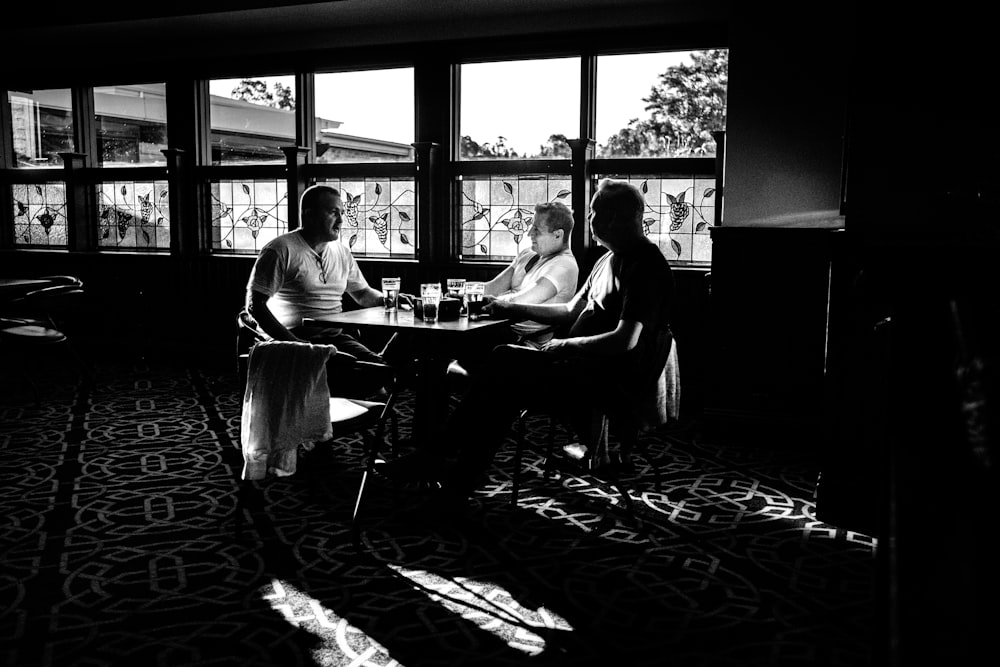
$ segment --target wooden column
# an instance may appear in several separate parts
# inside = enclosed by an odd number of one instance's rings
[[[168,170],[170,224],[171,230],[170,250],[172,255],[193,257],[198,254],[200,232],[194,197],[194,184],[192,176],[191,154],[181,149],[165,149],[161,151],[166,158]]]
[[[301,196],[309,184],[302,167],[308,163],[311,152],[309,148],[300,146],[288,146],[280,148],[286,157],[288,228],[289,232],[299,227],[300,213],[299,208]]]
[[[568,139],[572,154],[571,161],[572,197],[571,204],[574,214],[574,226],[571,238],[571,249],[578,260],[586,255],[592,244],[587,222],[587,213],[592,193],[591,178],[589,167],[589,161],[593,158],[595,143],[594,139]]]
[[[441,266],[450,260],[451,244],[445,241],[451,238],[451,233],[446,234],[441,230],[440,225],[448,225],[450,218],[447,213],[447,202],[439,202],[435,193],[448,191],[439,163],[440,145],[435,142],[415,142],[417,170],[416,182],[417,240],[417,258],[422,263],[429,263],[435,266]]]
[[[72,251],[89,251],[97,248],[97,224],[90,224],[90,219],[95,208],[95,197],[93,185],[85,183],[80,177],[80,170],[84,168],[87,155],[80,153],[65,152],[59,153],[64,165],[66,196],[67,240],[67,248]]]

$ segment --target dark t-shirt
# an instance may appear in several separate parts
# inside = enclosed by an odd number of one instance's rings
[[[570,329],[568,336],[590,336],[614,330],[621,319],[643,323],[637,347],[629,352],[621,369],[627,381],[644,381],[649,372],[662,370],[662,356],[669,353],[670,311],[673,298],[674,282],[671,267],[657,246],[652,243],[644,243],[628,253],[607,253],[598,259],[582,289],[587,300],[584,309]]]

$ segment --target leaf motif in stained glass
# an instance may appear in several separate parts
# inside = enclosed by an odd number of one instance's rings
[[[40,186],[36,185],[35,190],[36,194],[40,197],[44,195]]]
[[[650,229],[653,224],[656,224],[657,220],[654,218],[645,218],[642,222],[643,224],[644,234],[648,235],[650,233]]]
[[[122,185],[120,190],[123,197],[127,196],[127,186],[123,185]]]
[[[382,192],[381,184],[377,183],[376,182],[374,189],[376,196],[380,196]]]
[[[107,239],[110,235],[110,227],[106,227],[103,232],[101,238],[103,239]]]
[[[242,188],[245,194],[249,196],[251,193],[249,186],[246,184],[242,184]]]
[[[28,209],[26,205],[19,201],[16,201],[16,203],[18,210],[14,217],[26,216]]]
[[[352,249],[357,239],[358,234],[355,234],[350,237],[348,244]]]
[[[225,241],[226,246],[231,248],[232,246],[232,242],[231,240],[227,238]]]
[[[404,211],[398,211],[397,214],[401,221],[406,222],[410,221],[410,216]]]
[[[512,196],[513,194],[513,187],[509,182],[503,181],[502,184],[504,189],[508,194]]]
[[[161,216],[162,217],[158,217],[155,223],[156,225],[160,225],[163,221],[165,219]]]
[[[480,244],[479,248],[483,254],[488,254],[488,250],[485,244]]]
[[[513,236],[515,243],[520,243],[522,236],[521,234],[514,234]]]
[[[162,199],[166,197],[168,193],[169,192],[165,189],[163,190],[162,190],[159,196]]]
[[[565,198],[571,194],[572,193],[568,190],[563,189],[559,191],[556,195],[557,200],[558,199]]]
[[[708,187],[710,188],[706,188],[703,194],[703,197],[706,198],[713,196],[715,193],[715,188]]]
[[[682,247],[680,243],[675,239],[671,239],[671,246],[674,251],[678,257],[680,256],[682,251]]]
[[[707,227],[707,223],[705,222],[699,222],[696,226],[696,231],[702,231]]]
[[[647,181],[643,181],[643,182],[640,189],[643,194],[647,194],[648,192],[648,183]]]
[[[406,234],[404,233],[400,233],[400,239],[401,243],[405,245],[409,245],[410,243],[408,238]]]

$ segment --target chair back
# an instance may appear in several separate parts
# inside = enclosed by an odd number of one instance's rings
[[[269,336],[261,330],[258,324],[246,308],[241,308],[237,318],[237,333],[236,346],[237,372],[242,386],[246,386],[249,364],[249,355],[252,347],[259,342],[270,340]]]

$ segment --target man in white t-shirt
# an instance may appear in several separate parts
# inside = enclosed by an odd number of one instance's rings
[[[485,293],[487,302],[497,300],[512,303],[543,304],[567,303],[576,294],[578,279],[578,264],[568,245],[574,222],[571,209],[558,202],[536,204],[533,223],[528,233],[532,246],[520,252],[504,270],[485,285]],[[511,324],[510,328],[519,343],[539,348],[553,338],[552,326],[529,320],[521,320]]]
[[[361,307],[382,305],[383,293],[369,286],[349,248],[339,242],[344,206],[339,192],[330,186],[314,185],[302,193],[300,207],[302,224],[299,229],[278,236],[262,248],[251,272],[247,287],[246,307],[263,331],[276,340],[331,344],[363,361],[384,362],[382,356],[372,351],[358,340],[356,333],[334,328],[301,326],[304,317],[322,319],[325,315],[342,312],[343,293],[347,292]],[[351,378],[349,387],[337,387],[349,394],[367,395],[378,389],[358,382],[358,378]]]

